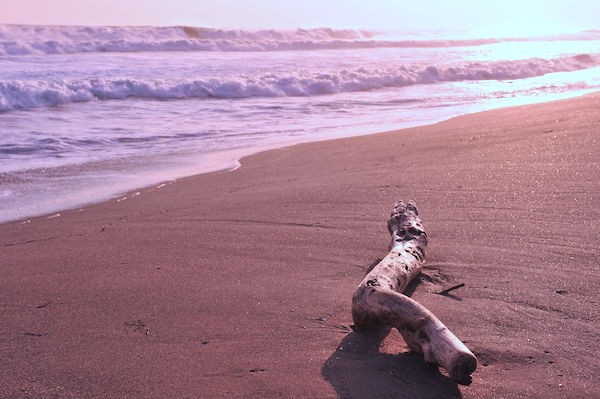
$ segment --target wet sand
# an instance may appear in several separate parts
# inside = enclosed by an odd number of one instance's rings
[[[467,115],[434,125],[369,136],[293,146],[246,157],[238,170],[195,176],[96,205],[39,218],[0,225],[0,397],[5,398],[372,398],[529,398],[599,397],[600,273],[600,93],[575,99]],[[430,239],[425,272],[410,289],[411,296],[432,310],[478,357],[480,362],[471,387],[456,386],[442,373],[408,352],[396,331],[360,335],[351,331],[350,299],[368,267],[386,254],[389,239],[386,220],[396,199],[415,199]],[[466,285],[444,297],[436,293],[459,282]]]

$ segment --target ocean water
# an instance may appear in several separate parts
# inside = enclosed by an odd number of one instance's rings
[[[0,25],[0,222],[23,219],[110,198],[130,190],[202,172],[235,167],[241,156],[265,149],[303,142],[358,135],[436,122],[458,115],[492,108],[568,98],[600,89],[600,30],[532,38],[489,38],[472,36],[465,32],[421,31],[371,31],[322,29],[287,31],[247,31],[184,27],[76,27]]]

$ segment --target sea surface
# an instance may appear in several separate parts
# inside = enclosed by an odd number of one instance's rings
[[[536,37],[491,38],[474,36],[466,32],[385,30],[379,31],[321,29],[286,31],[248,31],[185,27],[80,27],[0,25],[0,222],[23,219],[114,197],[124,192],[202,172],[236,167],[241,156],[265,149],[298,143],[365,134],[437,122],[457,115],[495,108],[573,97],[600,89],[600,30]]]

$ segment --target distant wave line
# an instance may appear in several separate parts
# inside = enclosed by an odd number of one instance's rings
[[[249,31],[243,30],[230,30],[183,26],[165,27],[105,27],[12,25],[0,25],[0,55],[9,56],[36,54],[66,54],[88,52],[149,52],[172,51],[272,51],[385,48],[423,48],[477,46],[505,42],[517,42],[571,40],[600,40],[600,31],[590,30],[572,34],[534,37],[452,39],[417,39],[413,38],[393,39],[388,38],[390,33],[361,30],[321,28],[317,29],[299,29],[292,31],[270,30]]]

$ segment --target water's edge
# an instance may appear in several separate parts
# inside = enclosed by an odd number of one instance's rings
[[[426,123],[378,132],[372,132],[334,137],[314,138],[262,146],[217,151],[209,153],[203,153],[201,162],[197,160],[198,154],[175,154],[177,166],[161,171],[153,170],[147,165],[137,169],[138,174],[133,174],[132,179],[121,181],[116,184],[105,184],[92,190],[84,190],[72,200],[62,199],[43,205],[37,205],[35,210],[31,210],[24,212],[5,213],[0,216],[0,225],[12,223],[29,223],[35,218],[55,218],[60,216],[60,212],[70,211],[101,203],[115,200],[120,201],[142,194],[144,190],[159,188],[178,182],[179,180],[205,174],[236,170],[243,165],[244,158],[261,153],[292,146],[327,141],[333,141],[345,138],[367,136],[379,134],[400,133],[406,129],[432,125],[466,115],[472,115],[500,109],[547,103],[594,95],[600,92],[591,92],[586,94],[542,101],[535,101],[514,106],[500,106],[480,111],[469,112],[439,120],[430,121]]]

